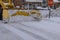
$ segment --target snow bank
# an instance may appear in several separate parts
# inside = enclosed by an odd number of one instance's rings
[[[51,10],[51,16],[55,16],[60,17],[60,7],[55,10]]]

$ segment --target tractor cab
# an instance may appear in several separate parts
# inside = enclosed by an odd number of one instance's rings
[[[2,17],[3,13],[3,9],[1,5],[0,6],[0,20],[3,20],[3,15]]]

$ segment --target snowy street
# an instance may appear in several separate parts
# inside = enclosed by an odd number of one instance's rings
[[[0,0],[0,40],[60,40],[60,0]]]
[[[58,18],[43,19],[45,20],[37,21],[30,21],[32,22],[28,21],[30,22],[25,22],[13,23],[3,24],[5,23],[0,22],[0,40],[60,40],[60,30],[59,32],[60,28],[60,19],[59,21],[60,18],[56,17]]]

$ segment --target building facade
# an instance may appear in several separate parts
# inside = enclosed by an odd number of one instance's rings
[[[20,6],[24,4],[25,0],[13,0],[14,5],[16,6]]]
[[[29,9],[27,8],[32,9],[37,9],[35,8],[39,6],[41,7],[45,6],[43,7],[48,6],[47,3],[48,0],[11,0],[13,3],[15,8],[17,6],[18,8],[18,5],[20,9],[21,8]],[[58,0],[53,0],[54,2],[54,7],[56,8],[60,7],[60,1]],[[3,0],[3,2],[9,2],[9,0]]]

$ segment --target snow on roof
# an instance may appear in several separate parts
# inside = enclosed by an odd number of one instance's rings
[[[26,2],[42,2],[42,0],[26,0]]]
[[[44,0],[26,0],[26,2],[42,2]],[[60,2],[60,1],[56,0],[52,0],[55,2]]]
[[[56,2],[60,2],[60,1],[56,0],[53,1]]]

